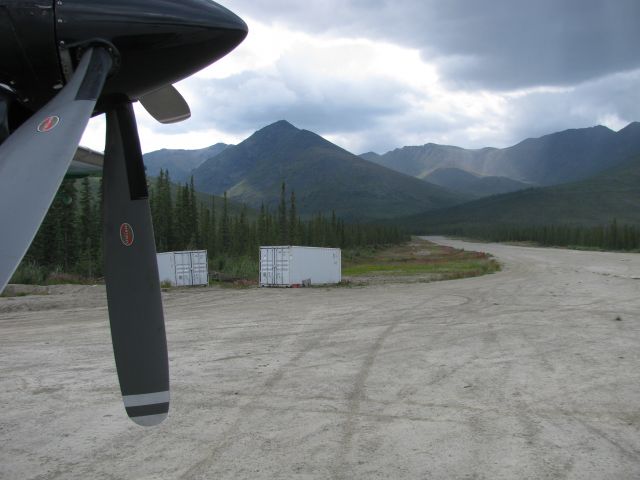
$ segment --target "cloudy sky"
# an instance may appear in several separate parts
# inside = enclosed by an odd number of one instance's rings
[[[175,126],[157,125],[141,108],[137,108],[143,152],[166,148],[201,148],[218,142],[237,143],[265,125],[281,119],[317,133],[357,154],[369,151],[383,152],[405,145],[420,145],[430,142],[458,145],[469,148],[509,146],[523,139],[561,130],[603,124],[615,130],[640,119],[640,0],[310,0],[222,0],[222,4],[246,20],[251,32],[245,42],[227,57],[177,86],[192,106],[192,119]],[[104,121],[98,118],[91,121],[82,143],[103,151]]]

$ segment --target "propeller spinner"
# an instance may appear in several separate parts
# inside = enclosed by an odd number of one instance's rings
[[[157,268],[154,237],[137,127],[131,103],[138,99],[159,122],[170,123],[190,117],[188,105],[171,84],[194,73],[229,53],[247,36],[247,26],[239,17],[216,3],[206,0],[0,0],[0,224],[12,226],[3,233],[0,245],[0,291],[4,289],[32,241],[68,169],[90,116],[100,113],[107,113],[107,135],[103,170],[104,192],[105,277],[114,353],[125,409],[134,422],[146,426],[158,424],[167,416],[169,405],[169,375],[164,320]]]

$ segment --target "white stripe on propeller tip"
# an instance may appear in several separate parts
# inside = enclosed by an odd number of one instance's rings
[[[129,408],[132,407],[136,407],[159,404],[164,403],[169,403],[170,397],[170,391],[162,391],[164,392],[159,392],[143,394],[123,396],[123,400],[125,407]]]

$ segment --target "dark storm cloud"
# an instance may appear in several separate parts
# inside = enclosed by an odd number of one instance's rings
[[[502,0],[484,1],[462,0],[398,0],[394,1],[332,0],[301,2],[294,0],[230,0],[225,4],[241,15],[247,15],[265,23],[282,24],[294,29],[331,36],[337,35],[385,40],[420,49],[424,59],[437,62],[446,80],[460,87],[504,90],[543,85],[571,85],[617,72],[640,68],[640,0]]]
[[[221,0],[224,5],[248,20],[251,36],[231,56],[225,71],[222,61],[211,68],[214,74],[191,78],[180,85],[192,106],[192,120],[166,128],[141,115],[141,125],[160,137],[214,130],[228,138],[211,138],[211,144],[231,138],[241,140],[256,130],[282,118],[326,137],[357,154],[371,150],[381,153],[398,147],[436,142],[470,148],[510,146],[528,137],[535,137],[561,130],[603,124],[616,129],[640,118],[640,0],[328,0],[308,2],[293,0]]]
[[[284,118],[299,127],[326,134],[357,131],[369,128],[381,119],[405,111],[409,106],[404,97],[407,87],[388,79],[370,78],[364,84],[333,77],[319,79],[302,71],[292,73],[282,69],[276,74],[267,74],[263,72],[247,72],[222,79],[191,79],[188,86],[199,94],[199,102],[193,106],[193,117],[202,122],[202,126],[223,123],[227,132],[241,133],[251,131]],[[191,124],[190,128],[199,127]]]
[[[527,137],[536,137],[570,128],[590,127],[599,124],[610,123],[615,128],[620,128],[640,118],[640,69],[633,72],[616,74],[593,81],[565,91],[537,92],[512,100],[507,114],[509,130],[507,142],[511,144],[522,140]]]

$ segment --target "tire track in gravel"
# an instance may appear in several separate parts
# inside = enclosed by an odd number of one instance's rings
[[[234,444],[242,425],[260,403],[260,399],[276,387],[282,380],[287,371],[296,365],[312,351],[322,344],[327,337],[350,327],[353,317],[353,310],[349,309],[341,315],[333,314],[335,320],[326,328],[299,332],[291,341],[296,342],[302,337],[306,338],[311,334],[311,340],[304,343],[297,353],[268,377],[258,392],[250,395],[242,404],[237,407],[236,420],[220,435],[224,440],[217,445],[201,460],[195,464],[178,478],[188,480],[196,478],[205,478],[208,469],[222,453]],[[305,316],[305,321],[302,325],[315,325],[313,319],[317,314],[312,311]],[[326,311],[320,310],[321,317],[326,319]],[[287,336],[283,341],[291,337]]]

